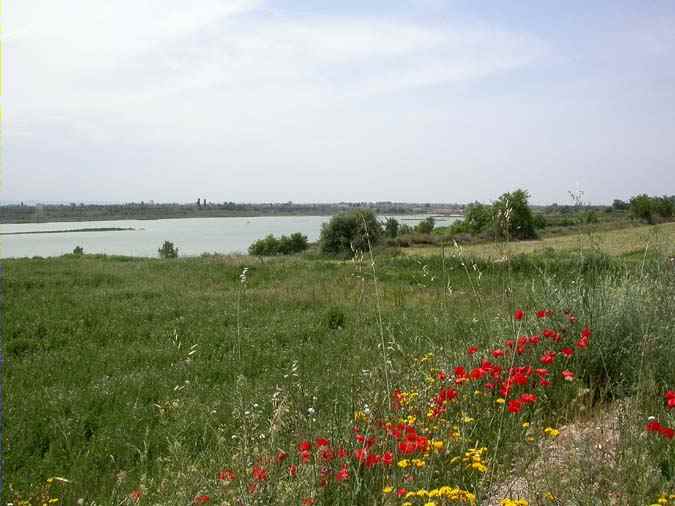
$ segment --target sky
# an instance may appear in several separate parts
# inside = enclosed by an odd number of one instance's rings
[[[338,201],[489,202],[510,189],[527,188],[534,204],[571,203],[569,191],[581,191],[588,203],[607,203],[639,193],[675,194],[675,1],[511,1],[477,2],[473,0],[324,0],[4,0],[2,12],[2,201],[126,202],[130,201],[189,202],[202,197],[214,202],[334,202]]]

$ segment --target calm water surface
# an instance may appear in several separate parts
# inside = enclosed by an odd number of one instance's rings
[[[81,246],[86,253],[99,253],[121,255],[156,257],[158,249],[166,239],[170,241],[179,249],[179,256],[198,255],[204,253],[245,253],[251,243],[269,234],[286,235],[296,232],[304,233],[310,241],[316,241],[319,237],[321,225],[329,220],[331,216],[303,216],[281,217],[263,217],[188,218],[182,219],[61,222],[30,224],[0,224],[0,233],[17,232],[79,229],[84,228],[131,228],[135,230],[17,235],[0,235],[0,258],[47,256],[58,256],[72,252],[76,246]],[[413,225],[427,216],[394,216],[402,223]],[[457,218],[436,219],[437,226],[445,226]]]

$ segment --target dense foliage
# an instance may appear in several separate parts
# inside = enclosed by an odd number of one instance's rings
[[[169,259],[178,257],[178,248],[175,247],[173,243],[169,241],[165,241],[162,245],[158,250],[159,257],[163,259]]]
[[[288,236],[282,235],[279,239],[271,234],[262,239],[256,241],[248,247],[249,254],[256,256],[264,256],[287,255],[298,253],[305,251],[308,247],[307,236],[297,232]]]
[[[372,210],[366,209],[358,209],[334,215],[329,222],[323,225],[320,238],[320,249],[322,253],[335,256],[352,256],[357,251],[365,252],[379,243],[383,235],[382,227]]]

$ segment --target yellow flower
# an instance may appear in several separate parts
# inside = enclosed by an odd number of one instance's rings
[[[410,461],[407,459],[403,459],[399,461],[397,465],[401,468],[406,468],[410,466]]]
[[[467,416],[466,415],[463,419],[463,422],[466,423],[470,423],[475,421],[474,418]]]
[[[392,492],[393,491],[393,487],[391,486],[387,486],[383,488],[383,492],[384,494],[388,494]]]
[[[497,398],[499,399],[496,399],[496,403],[500,404],[504,404],[506,402],[505,399],[501,398]]]
[[[544,497],[549,501],[553,502],[557,500],[556,496],[554,495],[550,492],[545,492]]]
[[[437,450],[441,450],[443,448],[444,444],[445,443],[441,440],[432,440],[432,447]]]
[[[511,499],[505,498],[507,499],[503,499],[500,503],[501,506],[528,506],[529,504],[527,500],[523,499]]]
[[[412,415],[408,416],[406,421],[408,425],[413,425],[416,421],[416,417]]]
[[[412,462],[417,468],[422,468],[426,466],[426,464],[424,460],[418,459],[413,459]]]
[[[560,431],[556,429],[549,427],[548,427],[544,429],[544,434],[548,436],[548,437],[555,438],[559,436],[560,435]]]
[[[437,503],[433,501],[432,501],[425,503],[424,506],[437,506]]]
[[[523,428],[529,428],[530,424],[529,422],[524,422],[522,425]]]

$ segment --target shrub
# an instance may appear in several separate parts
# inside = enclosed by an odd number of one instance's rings
[[[164,241],[162,247],[158,249],[159,257],[163,259],[178,258],[178,248],[176,248],[172,242],[168,241]]]
[[[424,234],[428,234],[432,233],[435,225],[435,221],[433,217],[429,217],[417,224],[415,229],[417,233]]]
[[[355,209],[347,212],[340,213],[332,217],[328,223],[323,225],[320,240],[320,249],[322,253],[335,256],[352,256],[355,251],[368,251],[369,245],[373,247],[381,240],[383,233],[382,228],[372,210],[362,209]]]
[[[76,246],[73,251],[73,255],[80,256],[84,254],[84,251],[82,247],[80,246]]]
[[[262,239],[256,241],[250,245],[248,250],[250,255],[260,256],[288,255],[301,252],[307,249],[308,245],[307,237],[299,233],[294,233],[289,236],[282,236],[278,239],[271,234]]]
[[[390,238],[397,238],[399,231],[399,223],[396,219],[392,218],[388,218],[385,223],[385,235]]]

